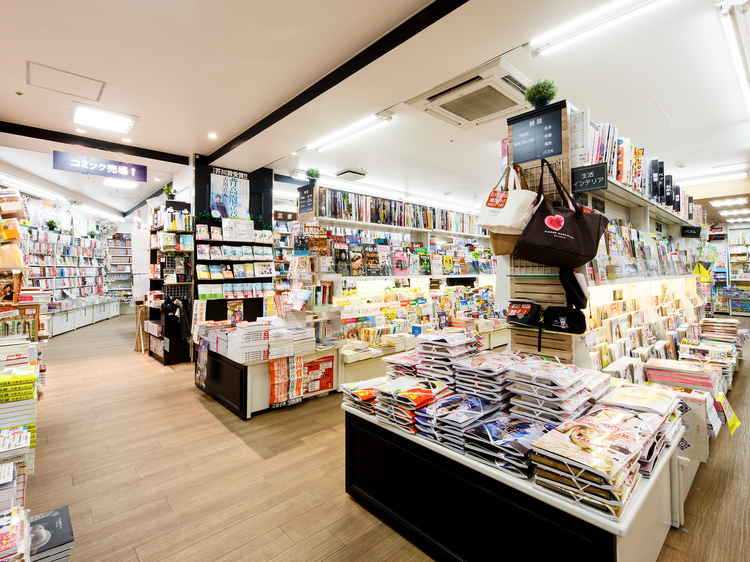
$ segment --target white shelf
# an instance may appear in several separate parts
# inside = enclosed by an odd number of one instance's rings
[[[316,219],[318,223],[351,228],[359,230],[365,230],[389,232],[406,232],[419,233],[430,232],[430,229],[423,228],[392,226],[392,225],[363,222],[321,217],[317,217]]]
[[[670,468],[670,457],[677,453],[674,445],[664,449],[652,472],[651,477],[647,479],[643,478],[636,487],[619,521],[613,521],[602,516],[579,507],[533,487],[533,481],[520,479],[469,458],[458,452],[432,441],[405,433],[387,424],[379,423],[376,418],[342,403],[342,409],[406,439],[417,445],[433,451],[517,490],[608,532],[620,536],[625,536],[637,517],[648,495],[663,471]],[[679,443],[686,429],[681,427],[673,440],[674,444]]]
[[[615,280],[606,280],[598,285],[594,284],[590,284],[589,287],[596,287],[612,285],[616,285],[636,283],[647,282],[657,282],[676,279],[687,279],[699,277],[701,276],[697,274],[689,274],[685,275],[658,276],[648,277],[639,277],[619,278]]]
[[[608,184],[606,189],[588,192],[593,196],[608,201],[630,208],[635,207],[648,208],[650,216],[659,222],[668,224],[690,226],[695,226],[677,214],[657,204],[628,187],[615,180],[608,178]]]
[[[438,230],[429,230],[430,234],[442,235],[458,237],[467,238],[478,238],[485,239],[489,241],[490,237],[489,235],[477,234],[471,234],[459,232],[442,230]]]

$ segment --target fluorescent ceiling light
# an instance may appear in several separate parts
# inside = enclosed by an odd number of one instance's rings
[[[76,132],[83,134],[85,134],[88,132],[85,130],[77,127]]]
[[[730,56],[748,114],[750,114],[750,85],[748,81],[750,78],[750,73],[747,64],[746,57],[748,53],[743,53],[743,44],[740,37],[738,29],[739,24],[737,10],[735,6],[730,7],[723,15],[721,12],[721,7],[717,5],[717,10],[729,51]]]
[[[114,220],[119,221],[124,221],[125,217],[116,215],[99,209],[95,207],[83,203],[80,204],[80,208],[88,211],[97,215]]]
[[[750,219],[727,219],[726,223],[745,223],[750,222]]]
[[[635,17],[642,15],[654,8],[665,4],[672,0],[642,0],[638,2],[631,0],[618,0],[573,20],[533,39],[527,44],[533,56],[546,55]]]
[[[139,117],[79,103],[80,102],[72,102],[71,117],[74,123],[81,125],[88,126],[120,133],[128,133]]]
[[[116,178],[107,178],[103,181],[103,185],[110,187],[125,189],[133,189],[138,186],[139,182],[131,180],[127,180]]]
[[[0,181],[12,187],[16,188],[21,192],[37,196],[38,197],[51,200],[60,200],[64,198],[63,196],[54,192],[30,183],[2,173],[0,176]]]
[[[740,209],[721,211],[720,210],[719,215],[726,217],[731,216],[746,215],[750,214],[750,209],[746,208],[744,209]]]
[[[307,145],[307,149],[316,149],[319,151],[325,151],[337,145],[345,140],[348,140],[379,125],[386,123],[392,119],[393,113],[389,111],[385,111],[372,115],[332,134]]]
[[[748,197],[743,197],[741,198],[727,199],[709,200],[709,203],[714,207],[719,207],[739,205],[748,203]]]
[[[162,179],[157,177],[152,179],[154,180],[152,181],[158,182],[162,181],[160,180]]]
[[[681,179],[676,182],[677,185],[684,187],[695,185],[699,185],[744,179],[748,177],[748,172],[741,172],[743,173],[730,174],[715,176],[711,176],[700,178],[691,178]]]
[[[296,199],[298,199],[299,195],[299,193],[295,191],[296,192],[291,192],[279,190],[273,190],[273,196],[276,197]]]

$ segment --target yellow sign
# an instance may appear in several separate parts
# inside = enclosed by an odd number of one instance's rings
[[[733,435],[736,430],[740,425],[741,423],[734,412],[723,392],[717,395],[717,401],[720,403],[724,413],[727,425],[730,431],[730,435]]]

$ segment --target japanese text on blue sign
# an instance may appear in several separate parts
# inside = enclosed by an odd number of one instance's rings
[[[141,182],[147,181],[147,167],[135,164],[130,164],[126,162],[115,161],[89,156],[53,151],[53,169],[68,171],[101,176],[124,179]]]

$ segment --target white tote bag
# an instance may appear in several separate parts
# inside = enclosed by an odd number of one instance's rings
[[[534,191],[528,190],[525,180],[517,174],[515,164],[506,168],[498,183],[489,194],[482,208],[479,216],[478,225],[498,234],[505,234],[520,235],[528,223],[534,211],[535,200],[537,195]],[[504,189],[497,190],[505,180]]]

